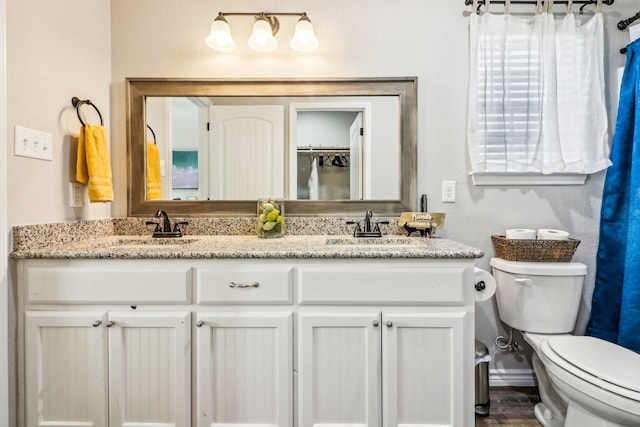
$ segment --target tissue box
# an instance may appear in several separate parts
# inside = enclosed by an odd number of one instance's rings
[[[492,235],[491,237],[495,252],[497,257],[510,261],[537,262],[570,262],[580,242],[581,241],[575,239],[559,240],[514,239],[508,239],[504,236],[496,235]]]

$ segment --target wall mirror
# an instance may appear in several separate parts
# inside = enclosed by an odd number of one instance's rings
[[[416,192],[416,144],[417,90],[415,77],[395,78],[335,79],[191,79],[127,78],[128,208],[129,216],[151,216],[159,209],[167,210],[171,215],[194,216],[255,215],[257,197],[282,197],[287,200],[286,215],[358,215],[371,208],[378,215],[395,215],[415,208]]]

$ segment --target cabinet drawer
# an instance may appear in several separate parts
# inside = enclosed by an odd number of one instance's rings
[[[329,269],[322,267],[301,266],[298,271],[298,304],[360,304],[393,305],[464,305],[465,267],[427,267],[389,266],[353,265],[351,266],[333,266]]]
[[[25,269],[25,304],[91,304],[95,303],[120,304],[179,304],[190,303],[191,298],[190,285],[190,266],[146,265],[110,266],[105,262],[100,265],[94,263],[90,266],[81,267],[29,266]]]
[[[293,268],[289,266],[276,266],[241,264],[234,266],[227,265],[212,269],[200,268],[196,270],[196,304],[292,304],[292,288]]]

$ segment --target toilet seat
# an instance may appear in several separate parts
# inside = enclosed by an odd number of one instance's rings
[[[558,335],[560,336],[550,336],[541,343],[540,350],[545,358],[560,368],[593,385],[625,398],[640,402],[640,355],[622,347],[594,337],[582,336]]]

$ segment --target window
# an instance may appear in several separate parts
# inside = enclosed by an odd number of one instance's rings
[[[524,19],[509,15],[473,14],[470,22],[471,40],[469,100],[468,144],[473,176],[477,184],[491,177],[493,184],[498,176],[518,177],[516,183],[584,183],[585,175],[602,170],[610,165],[604,90],[603,41],[602,15],[598,14],[581,24],[571,13],[556,21],[552,14],[543,14]],[[567,180],[570,175],[579,175],[577,181]]]

